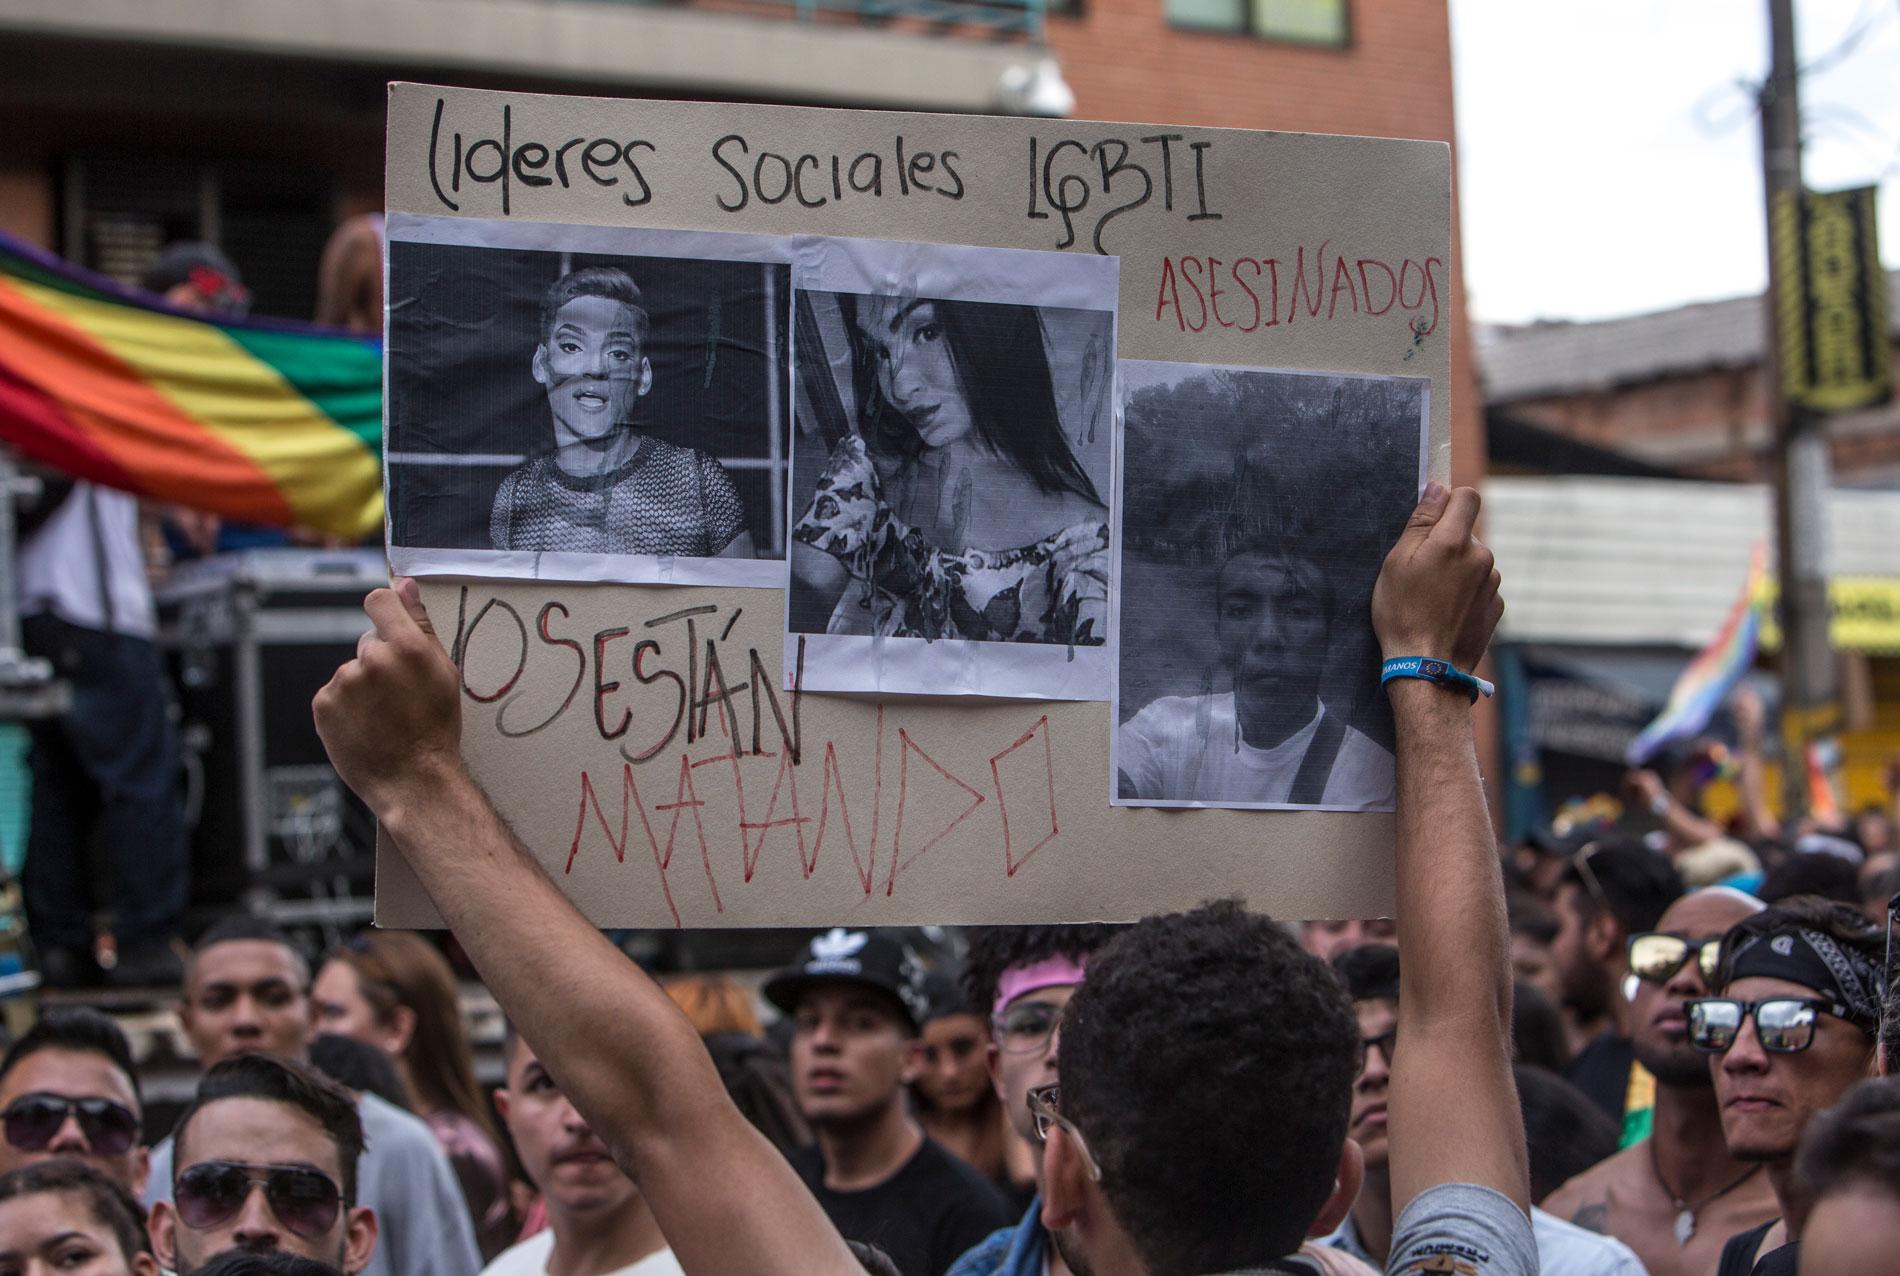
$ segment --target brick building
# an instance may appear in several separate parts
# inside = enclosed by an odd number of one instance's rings
[[[1592,323],[1543,323],[1491,330],[1478,351],[1487,412],[1496,427],[1514,423],[1547,429],[1573,441],[1620,454],[1634,462],[1691,477],[1759,482],[1771,479],[1770,422],[1762,363],[1764,325],[1761,299],[1748,297],[1690,305],[1656,313]],[[1839,486],[1900,489],[1900,403],[1831,418],[1834,482]],[[1900,271],[1889,277],[1893,334],[1900,351]]]

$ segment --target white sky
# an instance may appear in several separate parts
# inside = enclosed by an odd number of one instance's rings
[[[1599,0],[1587,5],[1558,5],[1536,0],[1450,0],[1460,163],[1462,243],[1473,317],[1482,321],[1517,322],[1538,318],[1599,318],[1760,291],[1766,284],[1766,259],[1759,127],[1751,95],[1736,84],[1763,78],[1767,67],[1767,0]],[[1796,0],[1798,56],[1803,67],[1827,59],[1802,79],[1806,183],[1817,190],[1879,183],[1881,253],[1890,268],[1900,264],[1900,0]],[[1829,58],[1857,27],[1864,31],[1854,50]]]

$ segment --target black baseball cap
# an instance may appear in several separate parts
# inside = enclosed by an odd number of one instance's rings
[[[763,994],[777,1009],[791,1016],[809,988],[821,983],[851,983],[873,988],[892,999],[913,1032],[927,1017],[924,968],[912,951],[900,941],[883,931],[835,928],[812,939],[799,959],[774,975],[763,985]]]
[[[144,290],[162,295],[178,285],[191,283],[211,301],[220,313],[239,317],[248,312],[250,295],[243,284],[239,270],[229,257],[214,244],[196,241],[180,241],[168,245],[146,270],[140,281]]]

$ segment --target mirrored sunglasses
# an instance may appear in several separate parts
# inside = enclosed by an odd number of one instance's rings
[[[1745,1021],[1753,1017],[1757,1038],[1764,1050],[1773,1053],[1796,1053],[1807,1049],[1813,1042],[1820,1013],[1857,1023],[1848,1006],[1815,998],[1779,997],[1750,1002],[1726,998],[1691,999],[1686,1004],[1689,1040],[1696,1049],[1708,1053],[1724,1053],[1733,1046]]]
[[[176,1209],[181,1220],[193,1230],[209,1230],[229,1221],[238,1214],[254,1185],[262,1185],[270,1209],[287,1230],[307,1240],[322,1238],[336,1224],[341,1204],[340,1189],[329,1177],[316,1170],[302,1166],[258,1165],[226,1161],[207,1161],[192,1165],[178,1176],[174,1191]]]
[[[70,1114],[76,1116],[78,1126],[93,1155],[116,1156],[128,1151],[138,1138],[141,1123],[137,1115],[123,1105],[103,1098],[78,1098],[47,1092],[33,1092],[14,1099],[0,1114],[0,1127],[8,1144],[22,1151],[40,1151],[50,1146]]]
[[[1630,938],[1627,948],[1630,972],[1646,982],[1662,984],[1674,977],[1693,955],[1704,984],[1713,985],[1721,950],[1721,936],[1716,936],[1694,941],[1681,936],[1663,933],[1639,933]]]

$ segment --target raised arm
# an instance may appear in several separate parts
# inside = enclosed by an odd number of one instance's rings
[[[668,997],[576,911],[512,834],[462,763],[459,676],[431,628],[414,581],[401,581],[397,590],[376,590],[365,603],[375,629],[314,700],[317,727],[337,772],[367,803],[403,854],[503,1008],[645,1196],[685,1271],[702,1276],[733,1272],[821,1276],[862,1271],[782,1155],[733,1106],[696,1032]]]
[[[1764,759],[1766,730],[1766,711],[1760,695],[1751,686],[1738,687],[1731,699],[1731,707],[1738,729],[1738,781],[1746,837],[1756,841],[1772,839],[1781,835],[1781,826],[1768,801],[1766,788]]]
[[[1392,1207],[1396,1216],[1422,1191],[1442,1183],[1468,1183],[1494,1188],[1528,1210],[1529,1184],[1524,1138],[1511,1067],[1511,980],[1500,864],[1478,768],[1470,703],[1461,694],[1415,678],[1387,684],[1396,722],[1398,943],[1402,953],[1398,1037],[1389,1086]],[[1385,656],[1443,657],[1468,672],[1480,661],[1502,612],[1492,555],[1473,535],[1480,499],[1472,488],[1449,492],[1434,483],[1384,563],[1372,600],[1373,622]]]
[[[1625,791],[1644,809],[1660,823],[1673,851],[1686,850],[1725,835],[1722,826],[1696,813],[1675,798],[1658,773],[1650,769],[1642,768],[1629,771],[1624,778]]]

